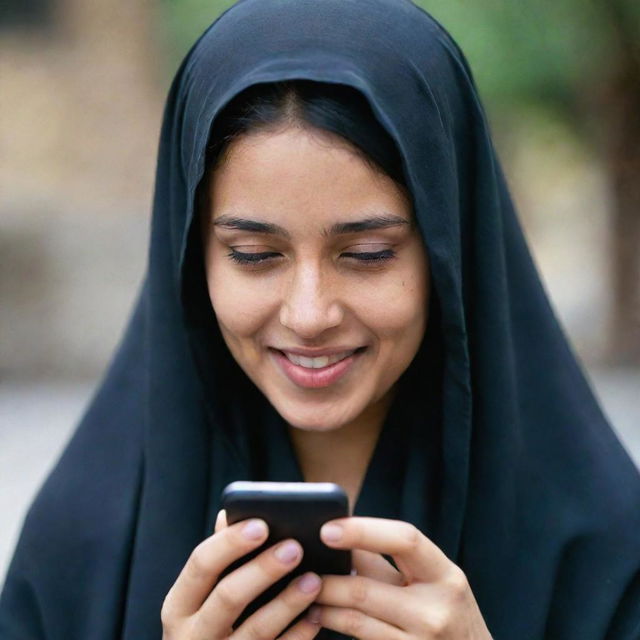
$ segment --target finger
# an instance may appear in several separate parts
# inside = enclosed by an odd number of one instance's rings
[[[233,640],[253,640],[257,638],[266,638],[287,637],[293,629],[287,631],[284,636],[280,636],[283,630],[301,613],[311,604],[320,590],[322,583],[320,577],[313,573],[307,573],[295,580],[276,597],[270,602],[262,607],[240,625],[233,636]],[[305,619],[306,621],[291,637],[295,638],[297,633],[302,637],[313,637],[320,628]]]
[[[439,548],[411,524],[402,521],[377,518],[351,517],[331,521],[322,526],[321,539],[330,547],[344,549],[360,549],[379,553],[392,555],[398,567],[410,583],[415,579],[422,581],[435,581],[444,576],[453,564]]]
[[[215,525],[214,532],[217,533],[228,526],[226,516],[226,511],[223,509],[218,512]]]
[[[231,563],[262,544],[267,539],[268,529],[266,523],[261,520],[254,519],[235,524],[207,538],[195,548],[168,594],[163,605],[163,615],[170,618],[187,616],[196,612],[208,596],[223,570]]]
[[[395,567],[380,554],[357,549],[352,551],[352,563],[357,575],[368,577],[377,580],[381,582],[398,586],[404,586],[406,583],[403,574],[398,571]]]
[[[294,540],[285,540],[261,553],[220,580],[201,607],[199,613],[204,633],[203,637],[217,637],[214,632],[224,631],[232,625],[244,610],[256,597],[298,565],[302,558],[302,546]]]
[[[282,635],[278,637],[278,640],[309,640],[315,637],[321,629],[320,625],[312,622],[307,616],[294,625]]]
[[[402,630],[390,624],[367,615],[358,610],[314,605],[308,615],[309,619],[323,627],[342,633],[351,638],[371,640],[406,640],[407,636]]]
[[[403,628],[407,619],[411,617],[410,602],[410,595],[404,588],[382,583],[367,577],[359,576],[337,576],[329,575],[323,577],[322,589],[316,599],[317,604],[356,610],[367,615],[381,620],[398,627]]]

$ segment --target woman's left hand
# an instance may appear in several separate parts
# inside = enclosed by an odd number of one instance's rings
[[[492,640],[463,571],[448,559],[438,547],[412,525],[405,522],[377,518],[351,517],[332,521],[324,525],[321,531],[321,538],[329,547],[353,550],[354,566],[358,575],[344,576],[323,576],[323,587],[308,615],[313,622],[360,640],[423,640],[432,639],[463,640]],[[398,567],[398,571],[379,554],[391,555]]]

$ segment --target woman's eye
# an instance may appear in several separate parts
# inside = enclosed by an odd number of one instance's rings
[[[263,266],[276,259],[283,256],[280,252],[272,251],[248,252],[231,248],[228,257],[234,262],[240,265],[254,267]],[[386,249],[375,251],[343,251],[339,257],[354,260],[363,265],[372,266],[394,258],[396,254],[393,249]]]
[[[257,265],[278,257],[282,254],[273,251],[255,252],[241,252],[231,248],[228,257],[238,264],[245,265]]]
[[[382,262],[394,258],[396,254],[394,250],[390,249],[384,249],[386,250],[374,251],[356,251],[344,252],[340,255],[343,257],[354,259],[366,264],[373,264]]]

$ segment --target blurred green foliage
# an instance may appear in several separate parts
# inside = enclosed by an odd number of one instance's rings
[[[235,0],[161,0],[160,4],[161,20],[161,28],[164,35],[168,72],[172,75],[191,46],[206,28],[226,9],[235,4]]]
[[[483,98],[500,110],[522,104],[541,104],[569,114],[575,109],[575,96],[606,75],[618,51],[617,32],[610,19],[611,6],[615,5],[624,12],[627,25],[640,38],[640,0],[417,0],[416,4],[427,10],[449,30],[468,58]],[[224,10],[233,4],[233,0],[162,0],[163,22],[166,30],[171,72],[198,35]]]

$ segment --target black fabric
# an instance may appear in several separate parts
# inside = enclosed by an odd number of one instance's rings
[[[231,479],[300,477],[281,419],[241,374],[222,345],[204,289],[193,212],[210,127],[221,107],[242,89],[256,83],[295,78],[346,84],[362,92],[401,151],[418,221],[429,254],[435,305],[424,346],[405,377],[368,472],[356,512],[399,517],[415,524],[464,569],[494,639],[633,640],[640,638],[640,484],[638,473],[606,423],[555,320],[524,242],[468,68],[457,46],[434,20],[406,0],[242,0],[215,22],[190,52],[175,78],[167,103],[160,143],[147,276],[120,349],[77,432],[29,511],[0,601],[0,637],[57,640],[159,639],[161,603],[193,548],[212,530],[220,489]]]

